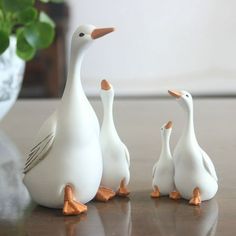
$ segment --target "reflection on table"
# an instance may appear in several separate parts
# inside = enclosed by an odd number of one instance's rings
[[[61,210],[55,210],[38,206],[33,210],[30,216],[26,219],[25,224],[27,235],[34,235],[39,233],[39,225],[41,225],[40,234],[45,236],[50,235],[50,236],[57,235],[73,236],[77,235],[86,236],[97,236],[114,235],[131,236],[131,210],[130,201],[127,199],[113,199],[108,203],[90,202],[88,205],[88,212],[82,214],[78,216],[63,216]]]
[[[187,201],[182,200],[178,201],[169,200],[168,196],[160,199],[153,200],[155,211],[156,224],[157,224],[160,234],[164,236],[169,235],[184,236],[182,235],[200,236],[215,235],[218,219],[218,204],[215,198],[209,201],[203,202],[201,206],[190,206]]]

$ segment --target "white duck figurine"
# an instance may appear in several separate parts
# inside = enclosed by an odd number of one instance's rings
[[[76,29],[72,37],[71,48],[71,53],[67,81],[64,93],[61,101],[57,109],[42,126],[37,136],[35,144],[30,153],[25,165],[24,172],[24,182],[28,189],[34,201],[43,206],[54,208],[63,208],[64,215],[76,215],[81,213],[87,211],[87,206],[83,205],[93,199],[98,190],[102,174],[102,158],[99,137],[100,129],[97,117],[84,92],[81,84],[80,75],[80,70],[84,54],[87,49],[96,39],[105,35],[113,31],[113,28],[96,28],[91,25],[82,25]]]
[[[100,94],[103,105],[103,109],[104,113],[100,136],[100,140],[102,152],[103,162],[103,173],[101,182],[101,186],[112,189],[117,195],[122,196],[126,196],[130,193],[127,188],[130,178],[129,165],[130,167],[130,158],[129,153],[127,148],[121,140],[116,130],[113,119],[113,109],[114,91],[112,86],[107,80],[102,80]],[[102,199],[105,201],[108,199]]]
[[[161,128],[162,149],[161,152],[159,160],[156,162],[153,168],[153,179],[152,184],[153,190],[150,196],[156,198],[161,196],[162,195],[169,195],[174,189],[174,165],[170,149],[170,143],[169,145],[172,128],[172,123],[170,120],[168,123],[164,124]]]
[[[193,114],[193,102],[192,97],[190,93],[185,91],[178,91],[168,90],[169,94],[177,98],[178,103],[182,106],[185,112],[187,120],[181,137],[174,151],[173,157],[175,170],[174,182],[179,194],[175,194],[169,197],[174,198],[179,198],[180,196],[186,199],[190,200],[189,203],[195,205],[200,205],[201,201],[208,200],[214,197],[216,193],[218,188],[216,171],[212,162],[208,155],[203,151],[199,145],[195,135],[194,127]]]

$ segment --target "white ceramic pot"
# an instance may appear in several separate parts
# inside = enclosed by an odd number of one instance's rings
[[[2,119],[14,104],[18,96],[21,86],[25,69],[25,62],[16,55],[16,39],[13,35],[10,38],[10,44],[7,50],[1,55],[0,56],[0,120]]]

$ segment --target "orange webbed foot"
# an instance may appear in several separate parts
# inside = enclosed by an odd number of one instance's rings
[[[152,191],[150,195],[152,198],[159,198],[160,196],[160,192],[158,187],[155,187],[155,190]]]
[[[197,187],[193,190],[193,197],[190,199],[189,204],[197,206],[199,206],[201,203],[200,189]]]
[[[180,199],[181,197],[180,193],[178,191],[174,191],[170,193],[169,196],[171,199],[176,200]]]
[[[104,187],[100,187],[95,197],[95,199],[99,201],[106,202],[115,196],[115,192],[111,189]]]
[[[68,184],[65,188],[64,198],[64,202],[63,213],[65,215],[78,215],[82,213],[87,211],[87,206],[78,202],[74,200],[72,187],[69,185]]]
[[[120,184],[120,186],[117,192],[117,195],[121,197],[127,197],[130,193],[130,192],[127,188],[125,184],[125,180],[123,179]]]

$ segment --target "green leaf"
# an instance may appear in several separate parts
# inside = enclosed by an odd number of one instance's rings
[[[6,11],[12,12],[16,12],[24,10],[26,8],[34,5],[35,0],[1,0],[2,2],[3,9]]]
[[[55,24],[53,20],[44,12],[42,12],[44,11],[40,12],[39,16],[39,20],[40,22],[44,22],[49,24],[54,28],[55,28]]]
[[[24,30],[21,30],[17,32],[17,46],[16,44],[17,49],[16,52],[19,57],[26,61],[30,60],[35,56],[36,50],[36,49],[29,44],[26,40],[24,36]]]
[[[55,35],[55,31],[53,27],[49,24],[42,22],[36,22],[31,24],[25,28],[24,33],[25,38],[30,45],[35,48],[39,49],[48,47],[53,41]]]
[[[17,38],[21,36],[19,36],[22,32],[23,34],[24,29],[25,28],[21,27],[17,29],[16,32],[16,36]]]
[[[1,54],[8,48],[9,44],[9,35],[5,32],[0,30],[0,54]]]
[[[2,21],[4,19],[4,15],[2,10],[0,8],[0,21]],[[0,22],[1,23],[3,22]]]
[[[19,23],[23,23],[24,24],[29,23],[33,21],[37,18],[37,11],[36,9],[32,7],[29,7],[27,8],[22,11],[20,11],[17,15],[17,17],[19,21]]]

